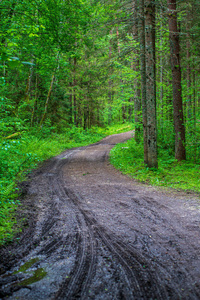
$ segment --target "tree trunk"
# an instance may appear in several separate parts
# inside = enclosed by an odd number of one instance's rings
[[[36,77],[35,90],[35,99],[32,111],[31,118],[31,127],[32,127],[34,123],[35,113],[37,107],[38,93],[38,76],[36,73]]]
[[[32,79],[33,71],[33,66],[31,66],[29,73],[26,87],[25,94],[25,100],[28,104],[29,103],[30,93]],[[33,59],[32,62],[33,64]]]
[[[50,86],[47,97],[46,101],[45,106],[44,112],[40,122],[40,128],[42,128],[43,123],[46,117],[48,107],[50,98],[51,96],[52,91],[53,87],[56,77],[55,77],[57,69],[59,68],[59,52],[58,52],[56,60],[57,61],[57,65],[55,69],[54,70],[51,81]]]
[[[119,37],[119,33],[118,26],[116,30],[117,40],[118,49],[118,53],[120,56],[120,50],[121,52],[120,48]]]
[[[145,0],[145,28],[146,50],[146,90],[147,112],[147,137],[148,157],[148,161],[147,165],[151,168],[151,167],[158,168],[157,155],[157,135],[156,112],[156,84],[155,61],[155,4],[150,0]]]
[[[113,87],[112,88],[113,83],[111,79],[109,81],[109,85],[108,100],[108,107],[109,105],[108,110],[109,110],[108,117],[108,123],[109,125],[112,121],[112,105]],[[111,62],[112,54],[112,46],[111,41],[110,39],[109,52],[109,59]],[[112,36],[112,29],[110,32],[111,38]],[[111,71],[110,75],[111,75],[113,70],[112,69],[111,67]]]
[[[161,21],[160,26],[160,128],[162,136],[164,134],[163,127],[163,118],[164,120],[163,111],[163,105],[164,107],[163,100],[164,93],[163,86],[163,75],[164,71],[163,56],[162,49],[163,51],[163,26],[162,22],[163,14],[163,10],[161,7],[160,10]]]
[[[74,124],[76,127],[77,123],[77,106],[76,91],[76,67],[77,61],[75,56],[74,58],[74,72],[73,87],[73,116]]]
[[[73,109],[73,102],[72,87],[73,86],[72,82],[69,82],[70,91],[69,98],[69,124],[72,124],[73,122],[72,114],[73,112],[72,107]]]
[[[144,148],[144,163],[147,164],[148,162],[148,157],[147,138],[147,115],[146,96],[146,69],[145,50],[145,26],[144,7],[144,0],[140,0],[139,6],[140,10],[139,28],[140,44],[140,60],[141,78],[141,82],[142,102],[142,110],[143,126],[143,130]]]
[[[189,123],[189,128],[192,126],[190,126],[192,115],[192,104],[191,87],[191,63],[190,58],[191,60],[190,49],[190,41],[189,26],[190,25],[186,24],[187,36],[186,46],[187,52],[187,95],[187,116]],[[188,16],[189,18],[189,15]],[[190,130],[191,132],[191,129]]]
[[[69,106],[67,119],[69,119],[69,124],[73,124],[73,78],[72,78],[69,83],[69,95],[68,106]],[[69,62],[71,65],[71,58],[69,58]]]
[[[169,33],[170,43],[171,63],[173,86],[173,100],[174,118],[175,140],[175,158],[179,161],[186,159],[185,140],[185,129],[183,115],[182,99],[181,78],[180,54],[179,35],[177,21],[176,0],[167,0],[168,5],[169,17]]]
[[[197,145],[196,132],[196,78],[195,74],[196,76],[194,69],[193,71],[193,120],[194,118],[193,125],[193,133],[194,149],[194,161],[196,162]],[[193,65],[195,65],[194,62]]]
[[[47,97],[46,101],[45,106],[44,112],[42,118],[40,122],[40,127],[41,129],[46,116],[49,102],[53,87],[53,86],[55,79],[55,72],[52,76],[51,82]]]
[[[123,80],[122,73],[120,73],[120,78],[121,88],[122,100],[122,104],[121,115],[123,124],[125,121],[126,123],[126,106],[124,104],[124,99],[123,95],[124,91],[123,86]],[[119,39],[119,33],[118,26],[116,30],[117,39],[118,51],[118,55],[120,56],[121,51]]]
[[[141,107],[140,88],[140,84],[138,79],[138,75],[140,67],[139,62],[139,53],[137,48],[135,51],[135,62],[133,62],[133,69],[137,75],[136,75],[134,87],[134,109],[135,129],[135,139],[136,143],[139,143],[140,139],[141,121]],[[133,33],[133,39],[136,41],[138,41],[138,31],[137,12],[137,0],[134,0],[133,3],[133,14],[134,18]]]

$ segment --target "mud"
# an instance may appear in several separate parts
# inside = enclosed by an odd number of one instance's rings
[[[12,245],[0,249],[0,299],[103,299],[200,299],[200,249],[199,241],[200,201],[196,195],[175,192],[167,192],[145,185],[140,184],[117,171],[108,163],[108,155],[111,148],[117,143],[125,141],[131,137],[132,132],[107,137],[97,144],[86,147],[69,150],[43,164],[41,168],[33,172],[27,182],[23,183],[23,193],[21,213],[28,217],[28,225]]]

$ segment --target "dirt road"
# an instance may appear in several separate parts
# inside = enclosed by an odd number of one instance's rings
[[[200,299],[200,233],[199,229],[200,213],[200,201],[194,195],[179,193],[169,193],[160,191],[155,188],[140,184],[123,175],[108,163],[108,155],[110,150],[116,143],[124,141],[132,136],[130,132],[105,138],[97,144],[86,147],[69,150],[45,163],[41,168],[31,174],[30,179],[23,184],[23,207],[22,211],[28,218],[28,225],[19,239],[11,246],[1,249],[0,256],[1,285],[0,294],[0,299],[22,299],[26,300],[37,299],[101,299],[105,300],[122,299]]]

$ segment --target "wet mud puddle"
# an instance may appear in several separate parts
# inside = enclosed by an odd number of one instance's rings
[[[108,155],[110,150],[115,144],[131,138],[132,132],[107,137],[97,144],[86,147],[69,150],[47,162],[39,169],[32,173],[29,180],[23,186],[24,195],[22,200],[24,209],[28,217],[29,227],[25,229],[20,238],[17,242],[0,250],[0,299],[128,299],[200,299],[200,249],[199,241],[200,201],[192,195],[177,193],[166,193],[153,188],[135,182],[112,167],[108,161]]]

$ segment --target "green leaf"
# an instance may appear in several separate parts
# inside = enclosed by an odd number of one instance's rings
[[[12,69],[19,68],[21,66],[21,62],[16,60],[11,60],[13,61],[8,61],[8,66]]]

